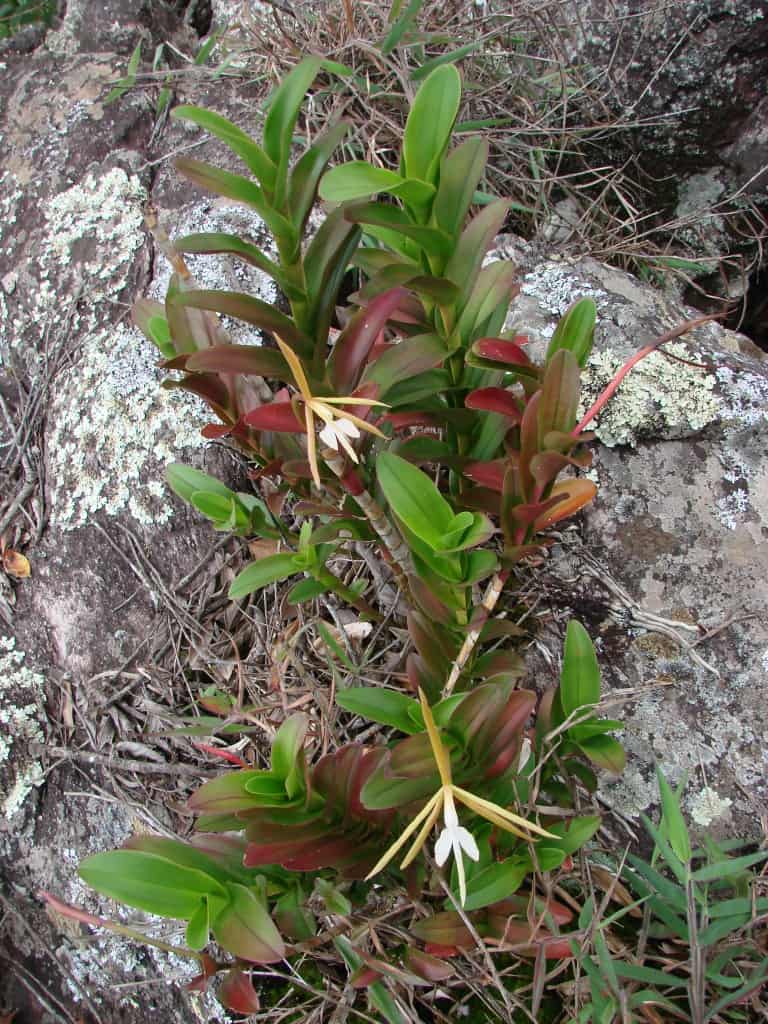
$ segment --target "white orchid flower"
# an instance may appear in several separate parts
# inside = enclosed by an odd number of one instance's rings
[[[275,338],[293,376],[294,381],[304,408],[305,427],[307,434],[307,456],[315,485],[319,488],[321,484],[317,455],[315,428],[315,416],[326,424],[319,436],[334,450],[338,451],[340,444],[355,463],[360,461],[349,442],[349,437],[359,437],[362,430],[383,438],[384,434],[375,426],[345,410],[341,417],[336,410],[340,406],[387,406],[382,402],[367,398],[348,396],[313,396],[308,381],[300,360],[290,347],[276,333]]]
[[[326,421],[326,425],[319,433],[320,440],[333,450],[339,451],[339,444],[353,461],[358,464],[359,459],[349,440],[360,437],[360,431],[356,425],[347,418],[341,417]]]
[[[460,825],[451,790],[447,790],[444,795],[443,802],[443,813],[444,827],[437,840],[435,847],[435,859],[438,866],[443,867],[452,851],[456,862],[459,881],[460,897],[463,906],[466,899],[466,882],[463,861],[463,852],[475,862],[479,860],[479,852],[476,841],[470,832]]]
[[[435,846],[435,858],[438,865],[443,866],[452,850],[456,859],[459,882],[461,905],[466,902],[466,881],[463,862],[464,852],[474,861],[479,861],[479,852],[475,839],[467,829],[459,825],[455,803],[456,799],[473,812],[496,826],[530,842],[536,837],[557,838],[538,825],[491,801],[486,800],[452,783],[450,756],[440,737],[430,706],[423,692],[419,689],[419,698],[426,728],[441,781],[440,787],[427,802],[383,855],[365,878],[370,879],[388,864],[418,829],[418,833],[400,866],[403,871],[416,857],[442,812],[444,825]]]

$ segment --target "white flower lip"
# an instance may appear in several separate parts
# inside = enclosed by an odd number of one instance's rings
[[[474,861],[479,861],[479,851],[475,839],[467,829],[459,825],[458,818],[453,800],[446,799],[444,807],[444,820],[445,826],[439,836],[435,846],[435,859],[438,865],[442,867],[448,858],[452,850],[455,857],[458,861],[462,856],[462,851]]]
[[[357,463],[359,461],[356,453],[349,442],[349,438],[358,438],[361,434],[356,425],[346,418],[341,417],[332,419],[320,432],[319,437],[326,445],[334,450],[338,451],[340,444],[353,461]]]

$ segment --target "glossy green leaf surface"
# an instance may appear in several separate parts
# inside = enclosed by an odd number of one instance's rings
[[[235,600],[250,595],[270,583],[285,579],[292,575],[297,571],[295,555],[286,553],[268,556],[253,563],[240,572],[231,585],[229,591],[230,599]]]
[[[568,716],[574,712],[598,704],[600,699],[600,672],[592,641],[583,626],[575,620],[570,620],[567,627],[560,683],[560,697],[565,715]]]

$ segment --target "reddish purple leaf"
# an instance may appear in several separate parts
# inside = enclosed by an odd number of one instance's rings
[[[267,911],[251,889],[239,884],[230,883],[226,887],[231,900],[213,923],[212,930],[218,942],[229,952],[247,961],[259,963],[273,963],[286,957],[284,942]]]
[[[393,288],[374,299],[363,309],[358,312],[344,329],[337,340],[328,362],[328,374],[333,386],[340,395],[349,394],[357,384],[370,355],[373,345],[391,315],[404,301],[409,295],[404,288]]]
[[[408,946],[404,957],[405,965],[409,970],[426,980],[435,983],[446,979],[455,973],[454,967],[444,961],[426,953],[413,946]]]
[[[218,997],[223,1006],[227,1009],[241,1014],[248,1015],[258,1013],[260,1009],[260,1003],[259,998],[254,988],[249,974],[240,970],[231,970],[225,975],[218,992]]]
[[[482,487],[489,488],[494,491],[502,492],[505,473],[509,464],[508,459],[500,459],[488,462],[470,462],[466,464],[463,470],[464,475]]]
[[[466,408],[499,413],[512,419],[519,424],[522,419],[523,411],[520,401],[508,390],[497,387],[489,387],[474,390],[467,395],[465,402]]]
[[[349,982],[352,988],[357,989],[362,989],[367,987],[382,979],[381,973],[365,964],[359,967],[350,975]]]
[[[184,356],[187,370],[195,372],[213,372],[229,374],[241,374],[263,376],[293,383],[293,378],[282,352],[264,346],[237,344],[221,344]]]
[[[513,341],[497,338],[482,338],[476,341],[472,347],[473,352],[479,357],[507,365],[519,366],[528,368],[532,367],[531,361],[520,346],[528,342],[528,336],[516,336]]]
[[[425,919],[418,921],[411,926],[411,930],[415,936],[426,943],[431,947],[438,946],[442,947],[472,949],[475,945],[474,937],[461,918],[455,911],[443,911],[435,914]]]
[[[306,433],[306,426],[296,415],[293,405],[290,401],[274,401],[247,412],[242,419],[247,425],[255,429],[267,431],[289,433]]]
[[[194,394],[203,399],[224,422],[231,423],[235,417],[232,408],[231,396],[223,382],[218,378],[211,375],[191,374],[179,380],[166,379],[161,383],[161,387],[167,390],[180,389]]]
[[[233,427],[221,424],[210,423],[203,427],[200,432],[203,437],[210,440],[216,440],[232,434]]]
[[[382,417],[380,423],[391,423],[395,432],[413,427],[439,427],[440,423],[435,417],[427,413],[421,413],[414,411],[406,411],[408,412],[391,413]]]
[[[592,501],[597,492],[597,486],[590,480],[580,478],[563,481],[553,488],[551,501],[555,499],[563,499],[543,513],[534,523],[534,529],[538,531],[574,514],[587,504]]]

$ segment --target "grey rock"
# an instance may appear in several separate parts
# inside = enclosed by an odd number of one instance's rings
[[[609,700],[626,701],[609,713],[626,721],[627,771],[621,779],[601,783],[601,797],[623,814],[633,815],[656,802],[655,763],[676,781],[688,773],[688,809],[695,824],[755,835],[758,805],[768,797],[768,768],[764,740],[768,727],[768,460],[768,360],[749,340],[710,322],[638,364],[597,420],[593,476],[600,490],[582,517],[581,531],[565,530],[542,581],[543,592],[559,593],[562,608],[583,621],[597,642]],[[530,334],[533,348],[543,349],[559,316],[576,298],[591,296],[599,308],[595,347],[585,375],[585,410],[629,354],[698,313],[659,294],[627,274],[589,260],[541,260],[529,268],[530,248],[507,239],[498,252],[514,252],[522,272],[522,291],[509,325]],[[557,658],[560,637],[551,646]]]

